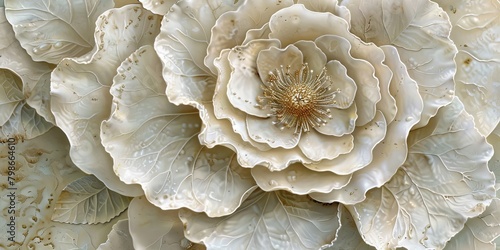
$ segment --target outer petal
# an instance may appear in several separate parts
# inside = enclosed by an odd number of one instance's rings
[[[266,191],[270,191],[285,190],[295,194],[302,195],[308,194],[314,192],[328,193],[335,189],[340,189],[346,186],[351,179],[352,175],[349,174],[345,175],[339,175],[327,172],[320,172],[308,169],[299,163],[295,163],[280,171],[271,171],[265,167],[259,166],[252,168],[252,174],[260,188]]]
[[[449,34],[451,27],[446,13],[435,4],[428,0],[391,0],[377,1],[349,0],[341,3],[352,12],[351,31],[366,42],[373,42],[379,46],[391,44],[397,48],[402,61],[407,65],[409,74],[419,85],[419,91],[424,101],[424,107],[422,118],[417,127],[423,127],[431,117],[435,115],[438,109],[442,106],[450,103],[454,95],[454,86],[453,77],[456,71],[456,66],[453,60],[457,49],[449,38]]]
[[[93,33],[96,26],[95,22],[100,14],[106,10],[113,7],[113,0],[107,0],[88,1],[82,0],[53,2],[49,0],[28,0],[24,1],[9,0],[5,1],[7,19],[12,24],[18,40],[34,61],[44,61],[55,64],[59,63],[63,58],[80,56],[90,51],[94,47]]]
[[[142,4],[145,9],[147,9],[153,13],[160,15],[164,15],[169,11],[170,7],[178,1],[175,0],[139,0]]]
[[[0,7],[0,68],[8,69],[18,75],[22,79],[23,85],[21,89],[26,100],[29,105],[36,109],[38,113],[48,121],[52,123],[55,123],[53,115],[50,110],[50,73],[52,70],[49,64],[40,62],[33,62],[31,58],[21,46],[17,40],[11,26],[5,17],[4,9]]]
[[[456,82],[456,95],[459,96],[469,114],[473,116],[477,127],[482,134],[486,136],[490,134],[500,121],[500,83],[498,75],[500,75],[500,50],[498,36],[500,32],[500,3],[497,1],[487,0],[473,1],[460,1],[438,0],[437,2],[448,14],[453,27],[450,36],[457,46],[459,50],[458,54],[455,60],[458,66],[455,78]]]
[[[298,196],[283,191],[267,193],[260,190],[253,193],[235,213],[226,217],[218,218],[209,218],[203,214],[197,214],[187,210],[181,210],[179,215],[185,226],[185,236],[193,242],[202,242],[210,249],[267,249],[271,248],[276,249],[315,249],[334,240],[338,229],[337,205],[325,206],[315,203],[305,196]]]
[[[111,104],[111,96],[108,91],[116,72],[116,68],[136,49],[144,44],[152,44],[154,38],[159,30],[159,17],[153,14],[137,5],[128,5],[121,8],[108,11],[100,17],[97,23],[96,42],[98,49],[94,54],[75,59],[64,59],[52,73],[51,100],[51,107],[56,119],[56,124],[65,132],[69,139],[72,147],[70,152],[72,159],[78,167],[85,171],[93,174],[107,184],[110,189],[119,193],[131,196],[141,195],[142,191],[138,185],[126,185],[119,180],[112,169],[113,164],[110,156],[105,152],[100,139],[100,123],[109,116]],[[128,19],[132,22],[122,22]]]
[[[151,203],[163,209],[172,209],[187,207],[193,210],[206,213],[210,216],[222,216],[233,212],[247,195],[256,188],[248,170],[240,167],[236,162],[234,152],[226,148],[209,149],[200,144],[197,138],[201,123],[196,109],[189,106],[177,106],[169,102],[164,93],[166,87],[161,75],[161,64],[152,47],[144,46],[132,54],[117,70],[123,74],[115,76],[111,91],[115,105],[110,119],[102,123],[101,131],[103,143],[113,158],[115,170],[125,183],[139,183],[145,191],[146,196]]]
[[[398,108],[398,112],[393,122],[388,125],[387,129],[387,133],[383,141],[376,146],[373,153],[373,160],[370,164],[354,173],[352,179],[347,186],[339,190],[334,190],[328,194],[313,193],[309,195],[315,199],[324,202],[341,201],[345,204],[353,204],[364,200],[366,191],[381,186],[390,179],[404,162],[407,154],[407,148],[406,144],[407,136],[410,130],[419,120],[423,105],[421,99],[419,98],[417,85],[408,75],[406,68],[399,59],[396,49],[391,46],[383,46],[382,48],[386,55],[386,63],[393,72],[394,76],[391,83],[391,93],[394,97]]]
[[[221,15],[217,20],[211,31],[210,43],[209,43],[206,56],[204,60],[206,66],[215,74],[217,71],[214,65],[214,60],[218,57],[222,50],[243,44],[247,31],[253,29],[260,28],[269,21],[270,17],[277,11],[283,8],[293,5],[293,0],[254,0],[252,1],[238,1],[240,2],[245,2],[239,7],[237,11],[229,11]],[[226,0],[229,2],[233,2],[233,0]]]
[[[204,65],[203,58],[206,54],[208,44],[210,40],[211,29],[214,25],[219,16],[228,11],[236,9],[243,1],[239,1],[239,4],[235,4],[233,0],[186,0],[176,2],[163,19],[160,33],[156,39],[155,44],[155,49],[160,57],[163,65],[163,77],[168,84],[167,89],[167,95],[170,101],[176,104],[181,104],[197,106],[202,102],[211,100],[215,83],[215,78],[213,73]]]
[[[487,163],[494,152],[483,136],[475,129],[472,117],[467,114],[459,100],[455,98],[453,102],[439,111],[435,118],[431,119],[428,125],[411,133],[409,139],[410,151],[406,162],[392,179],[381,188],[368,192],[366,200],[353,206],[349,206],[350,211],[358,217],[358,228],[366,241],[370,244],[379,248],[384,247],[395,248],[400,246],[412,249],[434,248],[438,249],[443,248],[446,242],[463,228],[467,218],[481,214],[490,203],[495,194],[495,179],[493,173],[488,170]]]

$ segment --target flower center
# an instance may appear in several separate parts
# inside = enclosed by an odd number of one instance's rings
[[[326,125],[328,121],[331,117],[330,110],[336,103],[334,99],[339,90],[332,91],[331,87],[332,83],[330,77],[326,75],[326,67],[318,74],[314,75],[313,70],[310,70],[306,62],[300,69],[290,74],[290,66],[286,66],[286,70],[282,65],[279,69],[269,72],[269,77],[267,82],[261,85],[263,92],[263,96],[259,96],[257,100],[261,106],[269,105],[272,112],[270,115],[277,119],[273,123],[281,129],[288,128],[295,128],[295,133],[299,133],[300,131],[307,132],[312,128]]]

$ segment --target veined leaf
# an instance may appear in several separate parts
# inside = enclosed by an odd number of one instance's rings
[[[129,219],[124,219],[119,221],[113,225],[112,229],[108,235],[107,241],[99,246],[96,250],[115,250],[119,249],[122,250],[134,250],[132,239],[129,230]]]
[[[16,38],[20,41],[21,45],[35,61],[43,61],[56,64],[63,58],[80,56],[92,50],[94,46],[93,36],[97,18],[101,14],[106,10],[112,8],[114,4],[112,0],[78,0],[68,1],[38,0],[26,0],[22,1],[12,0],[5,0],[7,18],[12,25],[16,34]]]
[[[12,115],[8,121],[0,127],[0,139],[3,140],[12,137],[16,138],[19,140],[31,139],[46,133],[49,129],[53,127],[53,124],[48,122],[42,117],[32,108],[23,101],[18,103]]]
[[[23,100],[24,98],[22,91],[22,83],[20,79],[14,74],[10,71],[5,69],[0,69],[0,126],[6,123],[14,111],[19,102]]]
[[[284,191],[266,192],[256,189],[234,213],[225,217],[211,218],[202,213],[195,213],[184,208],[180,211],[179,215],[186,227],[185,232],[186,237],[194,242],[202,242],[210,249],[318,249],[334,240],[339,226],[337,215],[337,204],[325,205],[313,201],[309,197],[295,195]]]
[[[495,178],[486,165],[494,152],[483,136],[475,129],[472,117],[466,113],[461,102],[456,97],[451,104],[442,108],[426,127],[415,130],[411,133],[408,140],[409,148],[409,154],[407,160],[390,181],[380,188],[369,191],[366,200],[353,206],[347,206],[353,215],[358,218],[357,223],[360,232],[367,243],[378,248],[393,248],[402,246],[410,249],[443,248],[447,241],[462,229],[467,219],[481,214],[489,204],[495,195]]]
[[[130,198],[121,195],[110,190],[99,180],[94,176],[89,175],[78,179],[69,184],[62,192],[55,206],[55,210],[52,216],[52,220],[65,223],[78,224],[93,224],[109,222],[112,219],[124,211],[128,206]]]

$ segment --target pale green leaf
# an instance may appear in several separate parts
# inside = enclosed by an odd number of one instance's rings
[[[165,94],[166,85],[161,74],[161,64],[152,46],[144,46],[131,55],[118,69],[119,74],[115,77],[111,90],[114,105],[111,117],[102,123],[101,134],[103,144],[114,160],[114,167],[117,173],[125,183],[137,183],[142,186],[148,199],[157,206],[163,209],[174,209],[186,207],[199,212],[203,211],[212,216],[220,216],[232,213],[242,201],[256,186],[248,169],[241,168],[237,162],[235,153],[229,149],[222,147],[210,149],[200,144],[198,136],[202,124],[197,110],[188,106],[177,106],[169,102]]]
[[[128,212],[129,218],[130,233],[133,239],[133,245],[135,249],[150,250],[179,250],[186,249],[194,244],[184,237],[184,226],[179,218],[177,210],[169,210],[165,211],[153,205],[143,196],[134,198],[130,204]]]
[[[107,241],[99,246],[96,250],[115,250],[119,249],[122,250],[134,250],[132,239],[129,230],[129,219],[124,219],[119,221],[113,225],[112,229],[108,235]]]
[[[116,69],[130,54],[143,45],[152,43],[159,31],[159,26],[161,17],[153,14],[137,5],[127,5],[121,8],[107,11],[98,19],[95,37],[98,50],[91,54],[77,58],[66,58],[53,70],[51,82],[51,108],[57,124],[67,135],[71,145],[71,157],[74,163],[85,172],[92,174],[101,180],[111,189],[122,194],[130,196],[138,196],[144,194],[138,185],[127,185],[120,181],[113,170],[113,161],[102,145],[100,135],[100,123],[109,117],[111,109],[112,97],[108,91],[117,72]]]
[[[63,250],[70,249],[95,249],[102,243],[106,241],[106,237],[116,220],[123,219],[125,213],[108,223],[92,225],[75,225],[56,222],[51,221],[55,203],[64,187],[69,183],[86,175],[72,164],[68,155],[69,144],[63,132],[57,128],[53,128],[46,133],[34,139],[16,140],[14,152],[16,167],[13,172],[15,181],[13,186],[14,190],[9,189],[7,176],[2,176],[4,181],[0,190],[0,196],[2,200],[0,204],[0,226],[1,248],[9,250],[28,249],[59,249]],[[9,213],[10,200],[9,196],[10,192],[15,192],[15,198],[16,202],[15,209],[16,236],[14,242],[10,242],[7,226],[9,219],[13,214]],[[0,171],[7,174],[9,169],[8,158],[8,141],[0,146]]]
[[[284,191],[268,192],[256,190],[245,201],[239,209],[229,216],[216,218],[211,218],[202,213],[195,213],[184,208],[180,211],[179,215],[186,227],[185,232],[186,237],[194,242],[202,242],[210,249],[318,249],[322,246],[331,242],[335,239],[339,224],[337,216],[337,204],[325,205],[315,202],[307,196],[299,196]]]
[[[98,179],[94,176],[90,175],[77,179],[65,187],[55,205],[54,213],[52,216],[52,220],[65,223],[76,224],[93,224],[109,222],[112,219],[124,211],[128,206],[130,199],[110,190]]]
[[[493,150],[482,135],[475,129],[472,117],[467,114],[459,100],[455,98],[451,104],[442,108],[426,127],[415,130],[411,133],[408,140],[409,152],[407,160],[390,181],[380,188],[369,191],[366,200],[358,204],[348,207],[352,214],[359,218],[357,222],[358,228],[366,242],[378,248],[392,248],[402,246],[410,249],[443,248],[446,242],[463,228],[467,219],[481,214],[489,204],[495,195],[494,176],[487,167],[487,162],[492,156]]]
[[[93,36],[96,25],[95,22],[100,14],[114,5],[112,0],[80,0],[66,1],[44,0],[24,0],[22,1],[12,0],[5,1],[7,19],[12,25],[16,34],[16,38],[20,41],[21,45],[35,61],[43,61],[56,64],[63,58],[80,56],[92,50],[94,43]]]
[[[0,139],[3,140],[10,137],[16,138],[20,140],[31,139],[46,133],[49,129],[53,127],[53,124],[48,122],[42,117],[32,108],[23,101],[18,103],[12,115],[8,121],[0,127]]]

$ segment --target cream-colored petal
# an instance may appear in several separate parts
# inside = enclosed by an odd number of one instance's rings
[[[257,142],[266,144],[273,148],[279,148],[290,149],[296,147],[299,142],[301,136],[301,132],[295,134],[293,128],[287,128],[281,129],[273,124],[273,118],[261,118],[248,115],[247,114],[246,119],[247,130],[250,138]]]
[[[267,83],[269,77],[269,73],[273,72],[276,74],[275,70],[281,70],[281,66],[286,70],[287,67],[290,66],[289,72],[294,72],[298,70],[302,67],[303,61],[303,53],[294,45],[290,45],[283,49],[274,47],[264,50],[260,52],[257,59],[257,63],[258,73],[263,83]]]
[[[159,31],[160,17],[144,9],[139,5],[127,5],[121,8],[109,10],[98,19],[95,37],[98,50],[91,54],[75,59],[64,58],[52,73],[51,84],[51,108],[56,119],[56,123],[67,135],[71,145],[70,155],[75,164],[84,171],[93,174],[101,180],[113,191],[130,196],[135,196],[143,194],[142,189],[137,185],[127,185],[118,178],[113,170],[113,161],[102,145],[100,135],[100,128],[101,122],[109,117],[111,109],[112,97],[109,92],[109,88],[112,83],[114,77],[117,73],[116,69],[131,53],[144,44],[152,44]],[[123,20],[130,20],[130,22],[123,22]],[[122,77],[121,72],[117,74]]]
[[[271,31],[269,27],[269,23],[265,23],[262,27],[248,30],[246,34],[245,39],[242,43],[242,44],[246,44],[251,41],[253,40],[262,39],[267,39],[269,38],[269,34]]]
[[[339,175],[329,172],[318,172],[307,168],[299,163],[295,163],[280,171],[271,171],[267,168],[262,166],[257,166],[253,168],[251,172],[253,176],[260,188],[266,191],[286,190],[295,194],[303,195],[313,192],[327,193],[335,189],[340,189],[346,185],[347,185],[351,178],[351,175]]]
[[[269,116],[270,112],[269,108],[263,108],[258,102],[258,97],[263,96],[263,92],[261,86],[263,84],[259,76],[257,66],[257,57],[262,50],[279,47],[280,44],[278,40],[254,40],[242,46],[238,46],[234,48],[229,52],[228,59],[232,70],[230,78],[227,84],[227,97],[231,103],[235,108],[239,109],[247,114],[264,118]]]
[[[327,75],[331,77],[333,84],[332,88],[340,90],[335,95],[335,99],[336,103],[335,107],[339,109],[345,109],[349,107],[353,104],[357,90],[357,86],[353,79],[348,75],[346,67],[336,60],[330,60],[326,65]]]
[[[423,103],[419,96],[416,82],[409,77],[406,67],[398,57],[398,51],[392,46],[381,46],[387,56],[385,61],[394,74],[390,87],[396,101],[398,112],[393,122],[388,125],[387,129],[387,133],[383,141],[377,145],[373,151],[373,161],[365,167],[353,173],[353,177],[347,186],[339,190],[334,190],[327,194],[311,193],[310,196],[319,201],[328,202],[338,201],[347,204],[352,204],[357,203],[365,199],[366,192],[372,188],[381,186],[390,179],[404,162],[406,158],[408,150],[406,141],[410,130],[418,121],[423,108]]]
[[[329,12],[344,19],[345,20],[349,23],[350,23],[350,14],[349,10],[345,7],[343,6],[339,6],[337,0],[298,0],[298,4],[303,4],[306,8],[312,11],[321,12]]]
[[[378,143],[385,137],[387,129],[387,123],[382,113],[378,110],[376,117],[369,123],[356,129],[352,135],[354,136],[353,148],[349,153],[340,155],[336,158],[332,160],[325,160],[311,164],[303,164],[308,168],[314,171],[318,171],[322,172],[327,171],[340,175],[347,175],[353,173],[366,166],[373,160],[373,150]]]
[[[355,101],[358,111],[357,109],[358,118],[356,122],[356,126],[361,126],[369,122],[374,118],[376,110],[376,105],[381,99],[380,89],[378,80],[375,76],[375,69],[369,62],[363,59],[354,58],[351,53],[352,45],[347,39],[340,36],[332,35],[325,35],[316,39],[316,44],[326,53],[328,60],[339,60],[347,69],[347,73],[355,82],[357,86]],[[362,47],[355,49],[364,49]]]
[[[238,2],[244,2],[237,11],[229,11],[220,16],[211,30],[210,42],[207,49],[207,53],[204,60],[205,64],[214,74],[217,72],[213,63],[223,49],[232,48],[238,45],[242,45],[248,30],[261,28],[266,23],[268,22],[272,14],[281,9],[293,4],[293,0],[263,0],[241,1],[235,1]]]
[[[306,41],[302,40],[295,43],[293,44],[302,52],[303,58],[303,63],[308,63],[309,68],[311,71],[312,69],[315,74],[319,74],[322,71],[326,64],[326,55],[317,47],[313,41]]]
[[[419,92],[424,102],[424,107],[421,120],[416,127],[423,127],[433,115],[434,116],[439,108],[451,102],[454,95],[454,83],[453,78],[456,71],[456,66],[453,60],[457,52],[457,48],[449,37],[451,27],[448,16],[437,4],[427,0],[395,0],[373,1],[352,0],[340,2],[350,10],[352,15],[351,32],[366,42],[372,42],[379,46],[392,44],[396,47],[401,59],[408,69],[410,75],[419,85]]]
[[[235,108],[229,101],[227,94],[227,83],[230,78],[231,70],[228,58],[229,51],[231,50],[227,49],[221,53],[221,57],[217,58],[214,64],[218,71],[217,85],[216,86],[213,98],[213,106],[214,114],[217,119],[226,119],[232,124],[232,129],[225,133],[232,133],[232,131],[240,136],[243,141],[248,142],[253,146],[261,150],[269,150],[270,148],[268,145],[256,142],[249,137],[246,126],[246,114],[240,110]]]
[[[271,150],[264,151],[260,150],[249,143],[243,141],[239,135],[235,133],[227,133],[233,129],[229,121],[221,119],[215,119],[213,108],[207,105],[205,109],[200,110],[200,116],[202,117],[204,126],[199,136],[200,141],[209,147],[213,147],[217,145],[223,145],[232,149],[237,152],[238,163],[242,166],[248,168],[252,168],[257,165],[267,166],[272,171],[278,171],[284,169],[293,162],[301,162],[310,163],[311,161],[306,157],[303,154],[298,147],[290,149],[279,148],[275,148]]]
[[[352,104],[349,108],[345,109],[338,109],[334,108],[330,110],[331,119],[327,120],[327,122],[324,126],[320,126],[313,128],[317,131],[322,134],[332,136],[340,136],[352,133],[356,127],[356,121],[358,117],[357,113],[358,111],[356,104]]]
[[[139,0],[142,4],[145,9],[147,9],[153,13],[160,15],[165,15],[171,7],[171,6],[177,2],[177,0]]]
[[[304,133],[303,132],[299,143],[299,147],[306,156],[310,159],[316,162],[325,159],[329,160],[333,159],[337,157],[341,154],[346,154],[350,152],[353,148],[353,136],[349,134],[340,137],[332,136],[327,136],[320,133],[314,130],[312,130]]]
[[[273,14],[269,21],[269,25],[271,30],[269,37],[279,39],[283,47],[301,40],[313,41],[320,36],[328,34],[332,34],[332,27],[336,26],[345,27],[345,31],[347,31],[348,26],[347,22],[343,19],[330,13],[322,13],[309,10],[302,4],[296,4],[290,7],[282,9]]]

